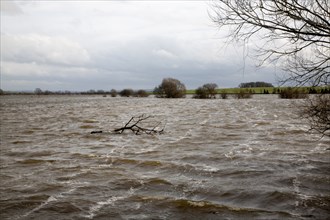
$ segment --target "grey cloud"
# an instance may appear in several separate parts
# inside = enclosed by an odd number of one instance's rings
[[[89,85],[93,80],[94,75],[97,79],[98,71],[91,68],[78,67],[60,66],[43,64],[31,63],[22,63],[8,62],[4,61],[1,67],[1,80],[6,83],[1,85],[3,89],[11,89],[18,90],[22,89],[27,90],[32,90],[36,87],[29,87],[36,84],[38,88],[39,87],[43,89],[56,90],[70,90],[83,89],[90,88]],[[27,84],[23,86],[23,82],[26,82]]]
[[[211,27],[204,7],[206,2],[160,2],[128,1],[124,4],[114,1],[89,1],[78,3],[74,1],[66,1],[59,3],[55,1],[49,2],[37,1],[36,5],[19,3],[25,13],[21,16],[6,17],[6,24],[1,29],[1,48],[2,58],[1,73],[2,89],[17,90],[29,88],[33,90],[35,86],[45,89],[57,90],[120,89],[127,88],[140,89],[151,89],[158,85],[164,77],[174,77],[185,83],[188,88],[195,88],[205,83],[214,82],[223,87],[237,86],[241,81],[263,80],[273,82],[272,68],[266,68],[260,71],[256,71],[251,60],[247,61],[244,76],[242,71],[243,61],[239,49],[228,47],[227,51],[222,50],[222,42],[218,40],[215,28]]]
[[[272,79],[272,74],[268,75],[264,72],[258,72],[251,63],[247,62],[246,67],[245,74],[243,74],[243,61],[238,59],[234,65],[221,57],[210,59],[205,59],[207,50],[201,51],[199,56],[189,55],[186,48],[182,47],[181,42],[171,38],[151,37],[149,38],[132,40],[124,44],[108,42],[105,47],[102,51],[95,51],[95,55],[91,52],[93,59],[93,67],[96,68],[104,80],[108,80],[110,86],[117,88],[129,87],[150,89],[158,85],[164,77],[173,77],[183,81],[188,88],[195,88],[205,83],[214,82],[223,87],[229,87],[236,86],[243,80],[252,80],[251,74],[255,73],[255,80],[266,79]],[[93,79],[97,80],[97,76]]]

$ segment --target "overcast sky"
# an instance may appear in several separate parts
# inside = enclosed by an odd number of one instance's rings
[[[1,90],[33,90],[38,87],[44,90],[60,90],[83,91],[91,89],[101,89],[105,90],[129,88],[138,89],[151,89],[160,84],[163,78],[169,77],[176,78],[183,82],[187,88],[193,89],[206,83],[216,83],[221,87],[237,87],[239,83],[251,81],[264,81],[276,84],[276,68],[272,66],[265,68],[257,69],[253,60],[248,58],[244,59],[243,48],[239,43],[228,45],[224,36],[228,34],[225,30],[219,30],[209,17],[212,10],[212,1],[78,1],[56,0],[22,1],[1,0]],[[245,51],[252,50],[254,46],[246,46]]]

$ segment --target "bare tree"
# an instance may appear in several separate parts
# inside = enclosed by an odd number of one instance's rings
[[[134,93],[135,98],[136,97],[148,97],[149,95],[150,94],[146,91],[141,89],[137,91]]]
[[[186,93],[186,88],[184,84],[178,80],[173,78],[165,78],[159,86],[154,89],[154,94],[159,98],[180,98],[185,97]]]
[[[329,85],[330,81],[330,7],[329,0],[214,0],[212,19],[220,28],[228,27],[230,31],[228,40],[240,40],[246,43],[250,40],[257,39],[259,43],[264,42],[262,46],[257,49],[256,55],[260,61],[259,65],[271,62],[276,62],[281,64],[285,72],[289,74],[279,81],[282,83],[293,83],[297,86],[307,85],[314,86]],[[304,110],[304,117],[310,120],[311,124],[311,128],[320,132],[324,135],[329,125],[329,117],[325,117],[324,112],[329,115],[329,108],[325,103],[321,95],[303,106]]]
[[[41,95],[43,92],[40,88],[36,88],[34,91],[35,94],[37,95]]]
[[[221,28],[226,26],[230,27],[231,32],[229,35],[231,39],[248,41],[254,37],[262,38],[264,45],[258,49],[257,55],[261,60],[260,66],[265,62],[278,61],[283,64],[283,68],[289,75],[282,80],[283,83],[288,82],[293,82],[297,85],[310,85],[315,86],[324,84],[328,86],[330,79],[330,7],[329,0],[226,0],[218,0],[214,2],[214,12],[211,16],[214,22]]]

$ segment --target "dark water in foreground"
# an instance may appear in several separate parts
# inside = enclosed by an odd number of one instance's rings
[[[320,139],[318,135],[306,133],[309,124],[296,117],[294,104],[298,100],[281,100],[274,96],[257,96],[248,100],[200,100],[186,99],[168,100],[151,98],[141,99],[82,96],[45,96],[39,97],[17,96],[0,97],[1,105],[1,128],[0,219],[264,219],[330,219],[330,161],[329,138]],[[159,135],[135,135],[129,132],[119,135],[108,133],[90,135],[91,130],[104,130],[108,131],[121,126],[132,117],[143,113],[155,116],[154,120],[166,122],[165,134]]]

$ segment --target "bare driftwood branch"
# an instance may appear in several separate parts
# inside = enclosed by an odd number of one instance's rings
[[[125,131],[128,130],[132,131],[136,135],[145,133],[146,134],[161,134],[163,133],[165,128],[165,123],[160,130],[160,128],[159,128],[162,124],[162,122],[149,121],[147,120],[152,118],[152,116],[147,116],[143,114],[139,116],[130,117],[132,118],[122,127],[113,130],[113,132],[120,134],[121,134]],[[91,134],[103,133],[102,132],[102,131],[92,131]]]
[[[150,127],[144,127],[140,125],[140,124],[144,122],[148,119],[152,117],[151,116],[147,116],[143,114],[144,115],[136,116],[138,117],[133,117],[122,127],[114,130],[114,132],[118,133],[122,133],[126,130],[130,130],[137,135],[142,133],[149,134],[159,134],[163,133],[165,126],[160,130],[158,128],[161,124],[161,122],[157,122],[157,123],[151,126],[149,122],[148,124],[146,125]]]

